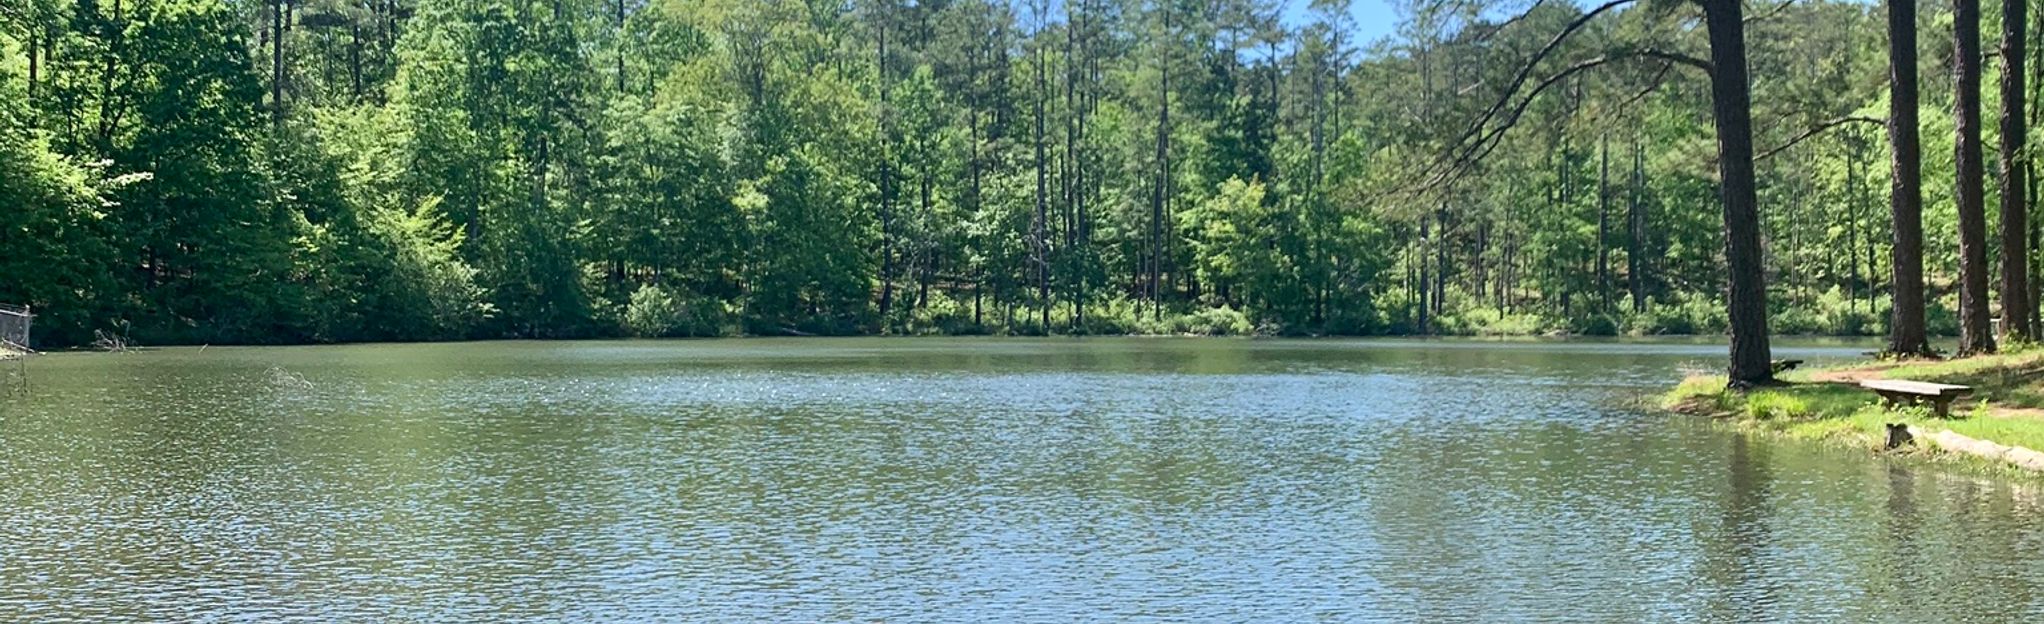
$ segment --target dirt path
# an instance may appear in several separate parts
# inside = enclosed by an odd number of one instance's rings
[[[1821,383],[1856,384],[1864,380],[1882,378],[1886,372],[1901,364],[1891,362],[1880,362],[1849,369],[1836,369],[1815,371],[1809,375],[1811,381]]]

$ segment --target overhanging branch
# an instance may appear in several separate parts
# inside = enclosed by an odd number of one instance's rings
[[[1534,71],[1571,36],[1600,14],[1638,0],[1610,0],[1571,21],[1546,44],[1526,61],[1505,88],[1503,96],[1472,123],[1468,130],[1454,140],[1450,145],[1463,145],[1479,134],[1508,107],[1513,97],[1531,78]],[[1538,8],[1537,4],[1526,13]]]
[[[1778,15],[1794,4],[1794,0],[1784,0],[1767,11],[1745,17],[1742,22],[1749,24],[1772,18]]]
[[[1514,104],[1511,93],[1500,103],[1498,115],[1488,115],[1472,126],[1444,157],[1436,161],[1429,179],[1418,188],[1417,192],[1429,192],[1451,183],[1476,163],[1488,157],[1502,142],[1504,135],[1517,125],[1525,113],[1540,95],[1574,75],[1615,62],[1638,59],[1654,59],[1664,61],[1653,84],[1632,99],[1638,98],[1658,87],[1662,78],[1673,65],[1680,64],[1710,72],[1712,66],[1707,61],[1675,52],[1651,48],[1631,48],[1612,51],[1604,55],[1578,62],[1542,80]]]
[[[1885,120],[1861,116],[1846,116],[1824,122],[1810,128],[1792,138],[1782,145],[1772,148],[1761,153],[1753,158],[1756,163],[1765,160],[1812,138],[1838,127],[1853,123],[1866,123],[1881,126],[1886,126]]]

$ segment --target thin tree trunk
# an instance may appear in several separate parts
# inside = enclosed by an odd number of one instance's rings
[[[38,31],[41,24],[30,24],[30,33],[27,38],[25,48],[28,64],[28,82],[26,91],[30,102],[33,103],[40,75],[40,64],[38,60],[39,48]]]
[[[1036,88],[1032,94],[1034,109],[1034,145],[1036,180],[1035,215],[1032,224],[1032,246],[1034,266],[1037,278],[1042,331],[1049,333],[1051,301],[1048,266],[1049,262],[1049,242],[1047,238],[1047,170],[1045,138],[1045,107],[1046,91],[1045,58],[1047,51],[1039,48],[1036,55],[1035,73]],[[1043,14],[1039,11],[1039,21]]]
[[[273,67],[272,86],[272,119],[274,125],[281,127],[284,117],[283,89],[284,81],[283,43],[284,39],[284,0],[272,0],[271,5],[272,22],[271,26],[272,62]]]
[[[1417,281],[1418,325],[1418,334],[1429,334],[1429,315],[1431,308],[1431,286],[1429,273],[1428,250],[1430,241],[1429,232],[1429,217],[1421,216],[1419,227],[1419,248],[1415,255],[1419,268]]]
[[[1846,209],[1848,214],[1846,226],[1847,235],[1848,293],[1849,310],[1857,313],[1858,298],[1861,279],[1858,261],[1860,216],[1859,211],[1859,156],[1856,152],[1847,162],[1847,172],[1846,191],[1848,198]]]
[[[984,47],[975,47],[969,57],[970,78],[968,93],[969,148],[967,165],[970,182],[970,209],[975,218],[980,218],[982,209],[982,186],[980,144],[982,140],[979,73]],[[981,327],[983,323],[981,303],[983,286],[985,279],[984,267],[975,263],[973,270],[974,288],[973,320],[975,328]]]
[[[1890,0],[1887,5],[1891,86],[1891,108],[1887,128],[1891,149],[1891,210],[1892,224],[1891,293],[1892,299],[1889,351],[1895,354],[1930,355],[1925,323],[1925,299],[1922,263],[1923,248],[1918,94],[1916,9],[1915,0]]]
[[[1443,314],[1445,303],[1445,293],[1449,274],[1448,251],[1448,241],[1449,227],[1447,206],[1444,202],[1436,211],[1436,240],[1434,245],[1435,271],[1432,303],[1434,317],[1439,318]]]
[[[359,102],[363,93],[362,66],[362,46],[361,25],[359,20],[350,20],[350,34],[351,38],[349,47],[350,63],[351,97],[355,102]]]
[[[1065,249],[1068,256],[1076,249],[1080,215],[1080,181],[1083,163],[1079,157],[1078,142],[1078,128],[1082,121],[1077,103],[1076,85],[1078,77],[1077,36],[1078,18],[1073,12],[1071,3],[1067,1],[1067,11],[1064,66],[1065,129],[1066,139],[1065,159],[1068,173],[1064,181],[1068,220],[1065,232]],[[1070,303],[1072,310],[1070,325],[1076,331],[1082,316],[1083,290],[1074,290]]]
[[[1609,177],[1609,137],[1607,133],[1601,138],[1600,150],[1598,203],[1598,225],[1596,246],[1597,262],[1597,285],[1601,312],[1608,313],[1612,310],[1608,233],[1610,200]]]
[[[877,40],[876,63],[881,118],[877,130],[879,137],[879,206],[881,226],[881,261],[880,276],[882,287],[879,303],[879,312],[884,330],[893,303],[894,271],[894,252],[892,203],[893,187],[892,156],[889,151],[891,111],[889,105],[887,62],[887,47],[888,15],[884,14],[876,19]]]
[[[615,57],[618,91],[623,94],[626,90],[625,44],[626,40],[625,23],[627,18],[625,0],[617,0],[616,7],[616,25],[617,33]]]
[[[1632,301],[1632,311],[1636,314],[1645,312],[1644,288],[1645,246],[1643,241],[1645,234],[1645,224],[1640,197],[1643,185],[1643,158],[1641,145],[1635,137],[1633,152],[1633,169],[1628,194],[1628,288]]]
[[[1150,242],[1152,259],[1149,287],[1152,304],[1153,320],[1161,320],[1161,275],[1164,257],[1163,230],[1166,199],[1170,192],[1169,137],[1170,129],[1169,109],[1170,67],[1169,61],[1160,50],[1159,57],[1160,75],[1156,157],[1158,166],[1153,191],[1150,225]],[[1165,17],[1165,31],[1170,31],[1168,11]]]

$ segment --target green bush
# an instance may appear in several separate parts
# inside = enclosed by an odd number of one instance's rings
[[[1622,325],[1623,332],[1632,335],[1704,335],[1725,333],[1729,325],[1723,301],[1698,296],[1694,297],[1680,297],[1650,305],[1645,312],[1626,315]]]
[[[1571,320],[1570,333],[1588,336],[1616,336],[1619,332],[1620,325],[1618,320],[1608,314],[1592,314]]]
[[[632,294],[624,315],[625,330],[632,335],[642,337],[708,337],[730,334],[731,315],[722,302],[710,297],[677,296],[657,285],[648,284],[641,287]]]
[[[1217,336],[1246,336],[1254,333],[1254,325],[1241,312],[1228,307],[1202,309],[1189,314],[1176,315],[1166,319],[1167,333],[1186,335]]]
[[[973,322],[973,312],[970,301],[959,301],[939,290],[933,289],[929,292],[928,299],[919,306],[913,306],[913,301],[905,302],[911,304],[890,313],[887,331],[891,333],[922,335],[936,334],[947,335],[964,335],[985,333],[985,328]]]
[[[1955,336],[1959,334],[1959,320],[1956,313],[1956,295],[1936,299],[1926,306],[1925,324],[1927,333],[1934,336]]]
[[[1415,307],[1415,298],[1413,293],[1405,288],[1394,286],[1387,289],[1383,295],[1377,299],[1375,327],[1382,328],[1384,332],[1391,334],[1408,334],[1415,333],[1417,329],[1417,321],[1414,315]]]
[[[1782,335],[1808,335],[1824,333],[1822,319],[1810,309],[1799,307],[1790,307],[1771,314],[1769,320],[1769,329],[1771,333]]]
[[[1885,320],[1888,316],[1886,304],[1880,296],[1876,298],[1876,305],[1871,305],[1836,286],[1820,294],[1814,303],[1814,313],[1817,319],[1817,327],[1809,333],[1842,336],[1876,335],[1885,333]]]
[[[1553,325],[1540,315],[1527,313],[1508,314],[1498,308],[1475,308],[1452,314],[1446,314],[1434,319],[1432,328],[1436,334],[1462,336],[1525,336],[1546,334]]]
[[[1088,307],[1088,315],[1081,327],[1081,332],[1090,335],[1151,335],[1165,333],[1158,322],[1152,321],[1148,304],[1117,295],[1097,302]]]

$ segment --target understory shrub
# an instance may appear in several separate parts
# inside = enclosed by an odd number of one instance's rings
[[[631,335],[642,337],[710,337],[730,334],[732,316],[723,303],[713,298],[689,295],[677,296],[661,286],[649,284],[641,287],[632,294],[624,315],[624,326]]]
[[[1254,333],[1254,325],[1241,312],[1229,307],[1200,309],[1189,314],[1176,315],[1166,318],[1166,333],[1189,335],[1216,336],[1246,336]]]

